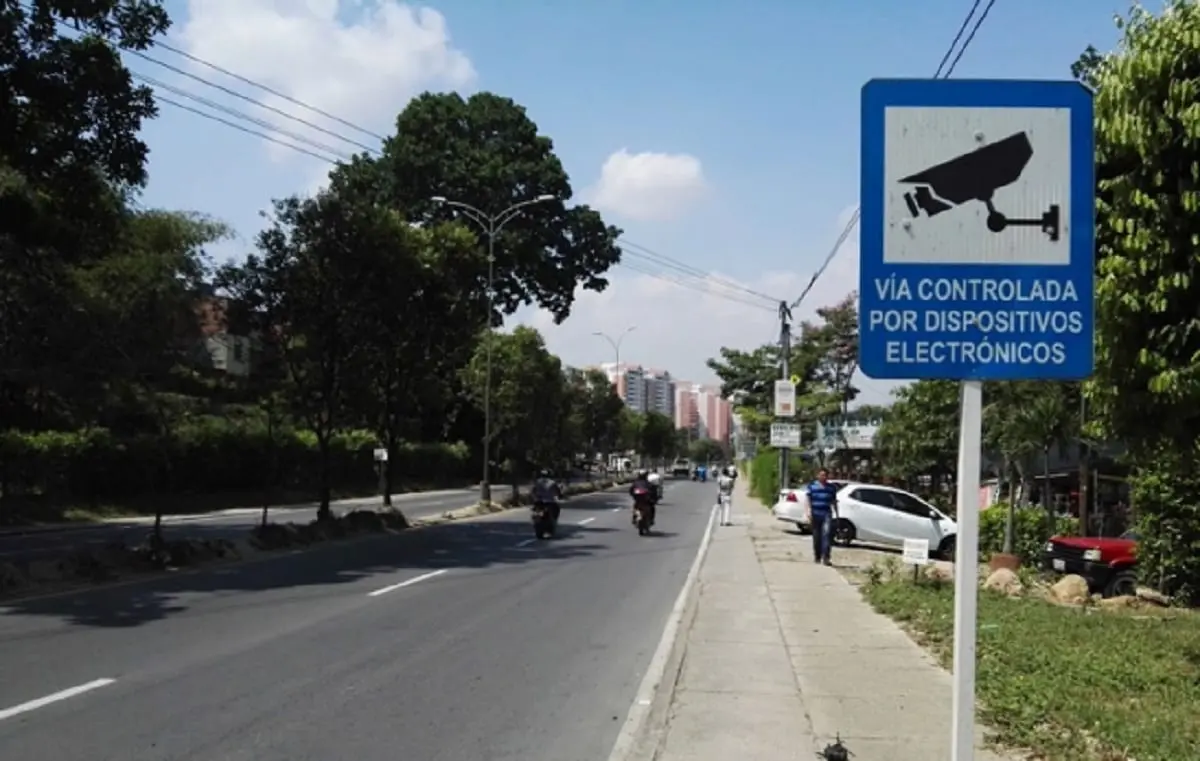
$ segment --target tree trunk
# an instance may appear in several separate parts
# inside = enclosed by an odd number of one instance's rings
[[[384,508],[390,508],[393,506],[392,495],[393,486],[392,481],[392,464],[397,446],[396,437],[392,431],[388,431],[386,435],[386,440],[387,460],[380,465],[381,469],[381,482],[382,500]]]
[[[330,464],[330,431],[325,430],[318,433],[319,464],[318,503],[317,520],[328,520],[332,518],[331,502],[332,498]]]
[[[1050,490],[1050,446],[1045,446],[1043,450],[1043,475],[1042,502],[1046,513],[1049,536],[1054,536],[1056,532],[1056,522]]]
[[[1016,504],[1016,481],[1013,477],[1014,469],[1010,459],[1006,457],[1004,461],[1004,470],[1009,486],[1008,504],[1006,512],[1004,541],[1003,546],[1003,553],[1009,555],[1013,554]]]
[[[278,477],[278,455],[276,443],[276,434],[275,429],[276,425],[273,405],[269,400],[266,406],[267,442],[268,451],[267,464],[267,471],[264,486],[260,525],[265,528],[268,522],[269,511],[272,502],[274,486]]]

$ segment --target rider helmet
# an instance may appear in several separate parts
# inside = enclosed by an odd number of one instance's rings
[[[649,471],[646,469],[639,469],[636,474],[636,478],[640,480],[644,480],[648,479],[649,475]]]
[[[552,477],[548,469],[543,468],[538,471],[537,477],[541,479],[548,479]]]

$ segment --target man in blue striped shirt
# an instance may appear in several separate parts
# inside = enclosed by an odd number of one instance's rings
[[[827,566],[831,565],[831,544],[832,526],[837,514],[837,490],[834,484],[829,483],[827,471],[823,468],[818,471],[817,479],[807,486],[810,514],[810,522],[813,539],[814,562],[823,563]]]

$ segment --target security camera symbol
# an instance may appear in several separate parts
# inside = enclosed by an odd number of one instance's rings
[[[918,217],[921,210],[931,217],[971,200],[983,202],[988,210],[987,227],[995,234],[1011,226],[1039,226],[1052,242],[1060,240],[1060,207],[1054,203],[1038,219],[1012,219],[997,211],[992,200],[995,191],[1016,181],[1033,156],[1033,148],[1027,134],[1022,131],[1003,139],[901,179],[901,183],[920,186],[903,195],[911,216]]]

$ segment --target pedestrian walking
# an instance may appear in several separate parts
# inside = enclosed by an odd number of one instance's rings
[[[837,490],[833,483],[829,483],[827,471],[823,468],[818,471],[817,479],[809,484],[807,488],[813,544],[814,562],[823,563],[827,566],[831,565],[831,551],[833,523],[837,516]]]

